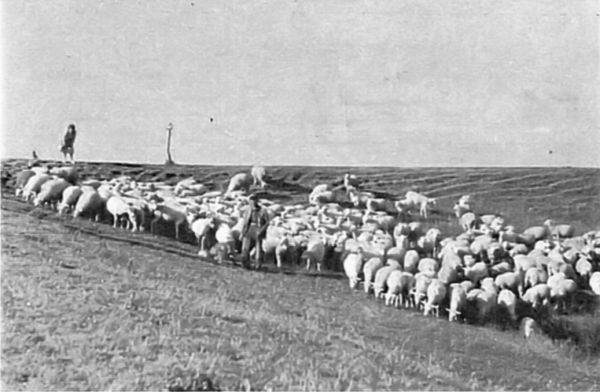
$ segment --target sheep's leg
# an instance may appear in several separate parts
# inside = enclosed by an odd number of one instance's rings
[[[180,237],[179,236],[181,221],[177,221],[179,222],[175,222],[175,237],[178,241]]]

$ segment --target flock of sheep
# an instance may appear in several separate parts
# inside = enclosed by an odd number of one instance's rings
[[[514,322],[519,318],[519,302],[534,308],[550,306],[562,311],[570,311],[574,294],[582,290],[600,296],[600,231],[592,231],[576,237],[572,225],[556,225],[550,220],[541,225],[518,232],[499,215],[481,215],[472,210],[470,196],[464,195],[453,207],[462,234],[445,238],[437,227],[427,227],[428,212],[437,200],[411,190],[397,200],[382,198],[361,189],[359,179],[347,173],[342,186],[323,184],[315,187],[308,197],[308,203],[284,205],[264,199],[259,200],[270,216],[270,224],[262,245],[265,257],[274,261],[277,266],[305,264],[307,268],[343,270],[353,290],[361,283],[365,292],[385,301],[388,306],[417,308],[427,315],[446,312],[451,322],[465,317],[467,308],[474,309],[477,320],[484,320],[499,309],[504,309]],[[200,254],[220,261],[237,257],[240,251],[242,218],[251,187],[267,187],[265,168],[255,166],[250,172],[233,175],[226,192],[212,191],[191,177],[171,186],[161,182],[139,182],[125,176],[103,181],[91,179],[81,181],[74,165],[54,168],[34,167],[22,171],[16,175],[16,195],[39,206],[52,205],[61,214],[71,210],[73,217],[100,218],[107,213],[112,219],[113,226],[142,231],[148,228],[155,233],[157,224],[173,224],[177,240],[182,229],[193,232],[198,242]]]

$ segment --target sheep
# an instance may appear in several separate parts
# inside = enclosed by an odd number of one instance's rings
[[[551,289],[548,285],[544,283],[540,283],[526,290],[524,294],[521,297],[523,301],[530,304],[534,309],[542,305],[546,305],[550,298]]]
[[[75,185],[71,185],[64,190],[62,194],[62,198],[60,203],[58,204],[57,209],[59,214],[62,214],[66,212],[75,205],[77,201],[83,192],[80,186]]]
[[[79,175],[77,169],[73,166],[64,166],[60,167],[56,167],[51,169],[49,173],[65,180],[71,184],[71,185],[75,185],[79,179]]]
[[[346,191],[352,204],[356,207],[365,207],[370,199],[375,198],[375,195],[371,192],[363,192],[365,191],[360,192],[352,188]]]
[[[426,316],[433,313],[437,317],[439,317],[439,307],[443,302],[445,300],[447,291],[446,287],[442,281],[433,278],[427,289],[427,299],[424,305],[424,309],[423,314]]]
[[[387,279],[389,275],[392,271],[400,269],[398,265],[387,265],[382,267],[376,271],[373,285],[374,291],[374,295],[377,300],[383,298],[383,294],[386,290],[387,286]]]
[[[364,256],[361,248],[360,247],[357,253],[351,253],[347,255],[343,262],[344,271],[349,281],[349,285],[351,289],[355,289],[357,287],[359,280],[359,275],[362,269],[362,265]],[[365,279],[365,287],[368,287],[369,285]]]
[[[215,228],[216,224],[216,218],[212,216],[204,218],[199,218],[195,215],[191,214],[186,215],[186,219],[192,232],[193,232],[197,242],[198,246],[198,255],[202,256],[206,256],[206,237],[209,231],[210,230]]]
[[[55,203],[57,203],[61,199],[63,191],[70,186],[68,182],[61,178],[56,178],[45,182],[41,187],[39,192],[34,199],[32,203],[36,206]]]
[[[325,253],[326,249],[325,244],[322,238],[318,237],[314,238],[309,238],[306,249],[301,256],[301,260],[306,260],[306,270],[310,270],[312,265],[315,265],[318,272],[321,272],[321,267],[324,261]]]
[[[439,268],[439,265],[438,261],[432,258],[424,258],[418,261],[418,271],[425,274],[431,278],[435,277]]]
[[[15,182],[15,196],[19,197],[22,193],[25,186],[30,178],[36,175],[36,173],[32,170],[27,169],[21,171],[16,175]]]
[[[75,207],[73,211],[73,218],[75,218],[88,214],[92,217],[95,217],[95,221],[98,222],[103,211],[105,203],[104,199],[94,190],[83,192],[76,202]]]
[[[187,218],[185,208],[174,203],[170,204],[164,203],[158,204],[152,200],[148,205],[149,211],[154,215],[154,219],[152,220],[150,225],[151,233],[155,233],[157,221],[163,220],[167,222],[173,222],[175,227],[175,237],[178,241],[180,237],[180,226],[185,223]]]
[[[486,264],[483,262],[478,262],[469,267],[464,267],[464,274],[465,278],[472,282],[473,284],[477,284],[484,278],[488,277],[488,270]]]
[[[378,211],[385,212],[390,214],[394,214],[396,212],[396,208],[393,202],[384,198],[379,198],[371,197],[366,200],[366,207],[367,211],[374,212]]]
[[[411,292],[412,298],[412,306],[420,310],[421,310],[423,304],[423,300],[427,297],[427,289],[429,285],[432,281],[432,279],[426,275],[418,272],[415,276],[415,282],[414,287]]]
[[[53,178],[46,174],[35,174],[37,175],[31,176],[23,188],[22,196],[25,201],[28,201],[37,195],[37,193],[41,190],[41,186],[46,182],[51,180]]]
[[[535,241],[542,240],[546,238],[547,238],[550,233],[550,231],[548,227],[544,225],[545,226],[536,226],[530,227],[524,230],[522,234],[526,237],[530,237]]]
[[[239,190],[244,190],[245,192],[249,192],[250,188],[254,181],[253,176],[249,173],[237,173],[230,179],[229,184],[225,193],[226,195],[230,195],[233,192]]]
[[[137,220],[134,212],[130,205],[120,196],[111,196],[106,202],[105,209],[112,215],[113,219],[113,227],[116,228],[118,223],[119,217],[126,215],[128,219],[127,225],[128,227],[131,225],[133,231],[137,231]]]
[[[524,255],[515,255],[513,258],[515,269],[517,271],[526,271],[530,269],[531,268],[538,267],[538,262],[537,264],[536,258],[530,256]]]
[[[546,283],[548,279],[548,273],[543,269],[535,267],[530,267],[525,273],[522,288],[522,290],[526,290],[537,285],[541,283]]]
[[[428,214],[427,213],[429,207],[436,204],[436,199],[427,197],[419,193],[413,191],[409,191],[406,193],[405,200],[409,206],[416,208],[417,207],[419,208],[419,212],[422,217],[426,219]]]
[[[457,217],[459,220],[459,224],[464,231],[468,231],[476,228],[478,222],[478,218],[476,214],[471,211],[465,209],[459,205],[455,205],[453,208]]]
[[[544,222],[544,226],[548,227],[550,234],[558,238],[570,238],[574,237],[575,231],[574,226],[565,224],[555,225],[551,219],[549,219]]]
[[[497,297],[497,303],[500,308],[505,308],[512,322],[516,322],[517,318],[516,311],[517,297],[513,291],[506,289],[502,289],[499,293]]]
[[[364,290],[367,295],[373,287],[373,282],[377,271],[384,266],[383,261],[381,257],[372,257],[365,263],[363,267],[364,285]]]
[[[459,283],[452,283],[449,288],[449,298],[450,296],[449,308],[447,309],[450,322],[457,321],[458,318],[462,313],[466,305],[467,297],[465,288]]]
[[[507,272],[497,276],[494,281],[495,285],[500,289],[507,289],[512,291],[516,294],[522,292],[523,286],[523,272]]]
[[[253,166],[251,170],[251,175],[253,179],[253,185],[255,186],[259,185],[262,189],[263,188],[268,185],[265,181],[266,176],[266,170],[264,167],[260,166]]]
[[[496,293],[498,292],[498,288],[493,278],[489,277],[485,278],[480,281],[480,288],[484,291],[490,292],[492,293]]]
[[[567,303],[572,299],[572,295],[577,289],[577,285],[573,279],[566,279],[559,280],[552,285],[549,284],[550,290],[550,296],[555,302],[555,309],[561,311],[567,310]]]
[[[600,296],[600,271],[597,271],[592,273],[589,279],[588,283],[591,290],[593,292],[597,295]]]
[[[391,272],[386,281],[388,289],[385,295],[385,304],[388,306],[392,305],[398,308],[401,304],[404,308],[409,302],[409,294],[414,285],[414,276],[410,273],[399,270],[395,270]]]

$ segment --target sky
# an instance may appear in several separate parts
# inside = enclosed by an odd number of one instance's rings
[[[1,3],[2,35],[2,108],[1,117],[2,157],[29,157],[34,148],[42,159],[60,159],[58,146],[68,123],[77,124],[76,160],[162,163],[165,159],[166,125],[173,122],[172,155],[177,163],[194,164],[412,166],[600,166],[599,91],[600,86],[598,8],[593,0],[359,0],[227,0],[145,1],[13,0]]]

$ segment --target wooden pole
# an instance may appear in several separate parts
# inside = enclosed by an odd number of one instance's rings
[[[171,154],[170,149],[171,144],[171,140],[173,125],[172,123],[169,123],[166,129],[167,129],[167,143],[166,150],[167,156],[166,165],[170,165],[174,164]]]

